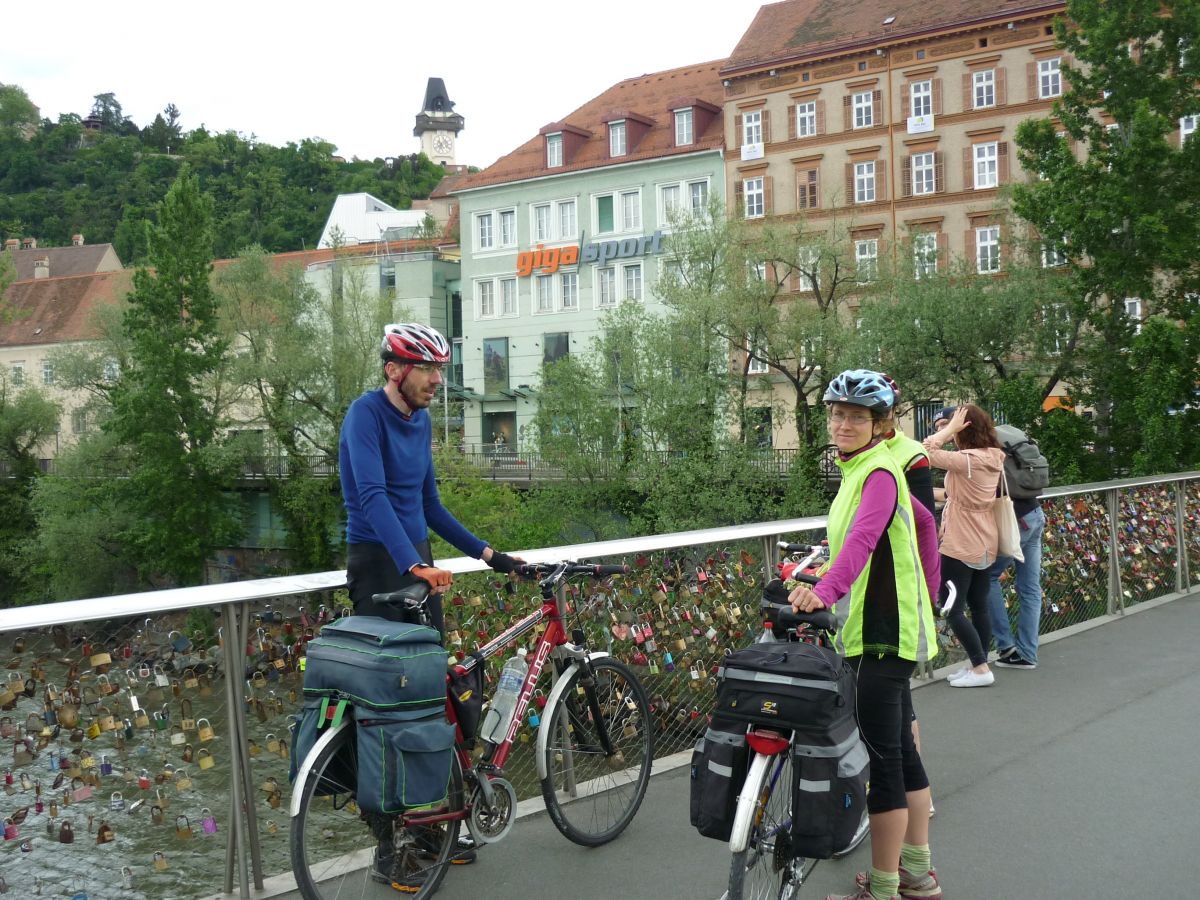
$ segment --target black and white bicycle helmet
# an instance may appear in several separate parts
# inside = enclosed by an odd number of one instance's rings
[[[825,392],[823,400],[826,404],[843,403],[861,406],[873,411],[885,412],[891,409],[896,401],[896,394],[885,375],[871,370],[857,369],[842,372],[833,378]]]
[[[398,323],[385,326],[380,353],[384,361],[392,360],[422,363],[436,363],[443,364],[449,361],[451,354],[450,346],[443,335],[435,329],[416,323]]]

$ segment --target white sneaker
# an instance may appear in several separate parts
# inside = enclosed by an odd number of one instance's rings
[[[947,676],[947,681],[952,682],[956,681],[961,678],[966,674],[971,671],[971,666],[968,664]]]
[[[951,686],[961,688],[990,686],[994,683],[995,679],[994,675],[991,671],[981,674],[968,670],[962,677],[955,679],[950,682]]]

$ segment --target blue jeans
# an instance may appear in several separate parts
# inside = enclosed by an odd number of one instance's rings
[[[1015,563],[1016,574],[1015,583],[1019,604],[1016,636],[1014,640],[998,577],[1015,561],[1010,557],[999,557],[989,570],[991,582],[989,595],[993,634],[997,648],[1001,653],[1014,647],[1022,658],[1033,663],[1037,662],[1040,615],[1042,606],[1042,592],[1040,582],[1042,540],[1046,519],[1040,505],[1019,519],[1020,541],[1024,562]]]

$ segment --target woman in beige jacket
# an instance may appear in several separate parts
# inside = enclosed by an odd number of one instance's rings
[[[993,684],[994,676],[986,663],[991,634],[988,593],[991,586],[987,568],[996,560],[998,539],[993,510],[1004,457],[991,417],[975,404],[968,404],[958,408],[947,425],[924,441],[931,464],[947,471],[945,482],[947,500],[942,516],[940,540],[942,579],[955,584],[958,600],[947,617],[950,625],[969,657],[969,664],[949,679],[952,687],[979,687]],[[942,446],[951,438],[958,452],[946,451]]]

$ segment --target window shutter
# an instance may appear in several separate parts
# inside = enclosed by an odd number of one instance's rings
[[[962,107],[963,111],[968,111],[974,108],[973,77],[973,73],[969,72],[963,75],[962,83],[963,87],[963,102]]]
[[[814,169],[808,172],[810,209],[819,207],[819,175],[818,170]]]
[[[788,140],[794,140],[797,136],[797,114],[796,103],[791,103],[788,108]]]
[[[769,216],[773,214],[773,177],[767,175],[763,177],[764,215]]]
[[[934,170],[935,182],[934,189],[936,193],[944,192],[946,188],[944,156],[944,152],[940,151],[936,151],[934,155]]]
[[[940,116],[943,112],[943,99],[942,79],[934,78],[932,85],[932,111],[935,116]]]
[[[873,126],[877,127],[883,124],[882,109],[882,90],[876,90],[872,92],[872,120]]]
[[[817,100],[815,106],[816,134],[824,134],[826,130],[825,119],[825,100]]]
[[[998,142],[998,182],[1002,185],[1008,183],[1010,175],[1008,146],[1008,142]]]
[[[743,119],[741,113],[734,116],[734,133],[733,148],[740,148],[742,144],[743,130]]]
[[[1006,70],[1000,67],[996,67],[994,76],[995,82],[995,98],[997,106],[1007,104],[1006,89]]]
[[[852,96],[846,94],[843,98],[844,126],[844,130],[848,131],[852,129],[853,121]]]
[[[883,164],[883,160],[875,160],[875,167],[876,191],[876,202],[885,201],[888,199],[887,190],[887,168]]]
[[[764,145],[771,143],[770,116],[769,110],[763,109],[761,112],[762,137]]]
[[[798,210],[802,210],[807,209],[809,204],[808,195],[808,186],[805,172],[797,172],[797,200],[796,205]]]
[[[971,271],[975,272],[978,268],[978,261],[974,229],[969,229],[965,232],[964,241],[964,253],[971,262]]]
[[[906,120],[910,113],[910,84],[906,82],[901,85],[901,120]]]
[[[846,194],[846,205],[855,205],[855,200],[854,169],[852,163],[845,163],[845,170]]]
[[[973,153],[973,146],[967,146],[963,151],[964,190],[970,190],[974,189]]]
[[[913,195],[912,184],[913,173],[911,156],[905,156],[902,160],[902,197],[908,197]]]
[[[937,255],[936,264],[938,272],[943,272],[947,270],[949,253],[948,250],[948,234],[940,231],[937,235]]]
[[[1038,86],[1037,65],[1036,61],[1027,62],[1027,91],[1029,100],[1038,100]]]
[[[743,180],[739,178],[735,183],[735,208],[737,217],[744,217],[745,213],[744,192],[744,187]]]

